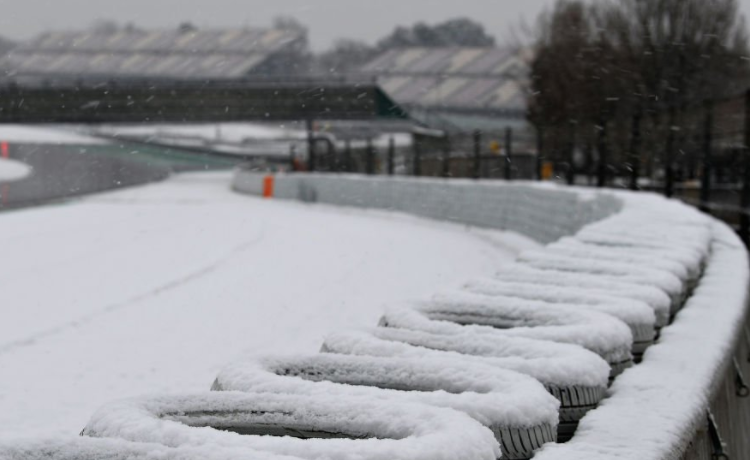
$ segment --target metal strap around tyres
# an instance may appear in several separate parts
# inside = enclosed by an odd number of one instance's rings
[[[713,415],[709,409],[707,416],[708,422],[708,431],[713,453],[711,457],[715,460],[729,460],[729,456],[725,453],[724,448],[725,443],[723,441],[720,436],[717,424]]]

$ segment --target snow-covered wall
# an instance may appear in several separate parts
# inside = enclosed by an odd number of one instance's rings
[[[503,183],[478,182],[467,180],[455,180],[394,178],[354,175],[331,175],[281,174],[275,176],[274,196],[279,198],[348,206],[394,210],[429,218],[457,222],[471,225],[516,231],[543,243],[548,243],[578,231],[586,224],[616,213],[621,207],[621,202],[612,195],[568,191],[559,187],[531,184],[507,185]],[[233,185],[235,190],[249,194],[260,195],[265,174],[247,171],[237,171]]]
[[[735,394],[743,373],[748,371],[748,356],[738,356],[745,324],[750,276],[747,251],[729,227],[681,203],[651,194],[583,189],[519,182],[509,183],[456,180],[301,174],[275,176],[275,197],[337,205],[394,210],[440,220],[515,231],[547,244],[569,235],[576,239],[524,257],[501,276],[504,280],[533,284],[551,272],[558,275],[544,278],[545,286],[563,285],[617,297],[643,300],[659,306],[656,328],[664,327],[658,340],[646,350],[641,363],[625,371],[615,380],[601,406],[585,415],[575,436],[567,444],[550,444],[534,456],[538,460],[653,459],[705,458],[704,451],[711,452],[706,421],[711,408],[737,412],[747,423],[748,405],[738,403]],[[728,438],[743,431],[731,425],[732,415],[720,414],[717,427],[737,459],[750,450],[748,437]],[[254,194],[263,174],[238,170],[233,186],[236,191]],[[596,250],[577,251],[579,242]],[[667,305],[653,294],[667,295]],[[668,312],[674,320],[666,325]]]

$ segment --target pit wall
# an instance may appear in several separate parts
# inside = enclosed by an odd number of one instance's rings
[[[272,176],[274,197],[313,203],[393,210],[433,219],[519,232],[544,244],[575,234],[588,225],[647,240],[639,229],[639,222],[650,222],[650,228],[658,228],[660,241],[668,241],[672,231],[678,239],[695,237],[691,230],[700,226],[711,228],[705,244],[707,255],[703,274],[672,324],[662,330],[660,340],[646,351],[642,363],[626,371],[613,384],[606,399],[583,419],[574,438],[566,444],[550,444],[537,453],[535,460],[593,460],[614,459],[652,460],[728,458],[750,459],[750,399],[741,396],[750,375],[750,336],[747,325],[748,288],[750,284],[750,273],[747,250],[729,227],[682,204],[652,194],[593,190],[534,183],[376,177],[346,175],[293,174]],[[240,170],[235,175],[232,188],[241,193],[267,197],[269,175]]]

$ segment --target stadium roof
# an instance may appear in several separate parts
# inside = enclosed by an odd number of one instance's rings
[[[143,30],[132,28],[113,30],[93,30],[74,32],[54,32],[46,33],[29,42],[21,44],[4,59],[2,65],[10,77],[19,76],[52,76],[165,78],[181,79],[218,78],[238,78],[246,75],[272,55],[297,43],[301,37],[300,32],[283,29],[255,29],[199,30],[189,26],[172,30]]]
[[[381,86],[396,102],[404,106],[471,112],[518,113],[523,112],[526,106],[523,85],[526,75],[528,57],[525,52],[501,48],[481,48],[450,47],[446,48],[403,48],[389,50],[361,68],[361,72],[367,75],[376,75]]]

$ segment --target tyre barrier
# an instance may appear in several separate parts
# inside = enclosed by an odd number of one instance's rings
[[[467,415],[458,411],[421,404],[400,403],[387,405],[362,398],[341,396],[337,394],[308,396],[270,393],[215,392],[193,394],[145,397],[110,403],[97,411],[82,432],[83,436],[116,438],[131,441],[158,443],[170,447],[191,447],[245,449],[318,460],[342,460],[355,458],[365,460],[493,460],[500,457],[500,450],[492,431]]]
[[[675,368],[660,352],[667,349],[680,359],[705,354],[702,348],[690,347],[691,342],[681,342],[689,350],[682,354],[667,345],[678,337],[670,321],[692,323],[694,335],[703,334],[691,317],[677,314],[696,285],[697,292],[704,292],[706,272],[710,274],[717,239],[724,243],[725,226],[684,205],[654,195],[514,183],[319,175],[282,176],[279,196],[295,199],[303,188],[315,201],[329,204],[401,211],[435,219],[520,232],[546,245],[567,236],[574,241],[562,241],[536,262],[518,262],[500,270],[495,279],[499,281],[535,283],[541,288],[574,286],[587,293],[643,301],[654,310],[657,327],[664,327],[658,343],[646,351],[642,364],[629,370],[616,380],[608,392],[608,404],[589,413],[582,421],[583,434],[575,436],[570,443],[546,446],[534,457],[545,460],[620,458],[676,459],[687,447],[687,442],[693,434],[676,413],[684,400],[670,397],[675,390],[687,397],[680,381],[690,376],[686,371],[692,367],[683,360]],[[747,259],[746,251],[741,250],[733,265],[744,290],[730,289],[734,297],[725,311],[737,312],[744,309],[749,273],[739,259]],[[706,346],[715,354],[725,355],[736,334],[723,322],[724,338]],[[705,422],[705,396],[719,383],[694,385],[688,385],[706,392],[692,392],[696,405],[704,411],[699,419]],[[653,407],[669,407],[674,417],[647,416]],[[474,335],[486,335],[488,327],[457,326]],[[650,381],[641,370],[647,368],[662,378]],[[617,405],[622,420],[628,420],[627,427],[620,423],[612,410]],[[651,455],[651,451],[665,454],[663,445],[670,445],[669,455]],[[647,444],[658,437],[661,444]],[[710,364],[701,360],[702,371]],[[648,445],[652,450],[645,451],[641,444]],[[669,388],[666,380],[678,385]],[[452,334],[456,331],[444,330],[442,334]],[[529,329],[516,327],[509,331]]]
[[[558,411],[560,403],[535,379],[512,371],[457,359],[448,359],[377,357],[319,353],[310,355],[270,356],[234,364],[221,371],[211,390],[225,391],[262,392],[327,397],[332,394],[342,397],[361,397],[384,404],[403,402],[420,402],[439,407],[451,408],[465,413],[492,430],[502,450],[502,459],[529,459],[543,444],[557,440]]]
[[[510,264],[496,272],[494,278],[489,278],[488,281],[518,282],[537,285],[542,289],[549,289],[550,287],[571,289],[580,292],[608,295],[645,302],[652,307],[656,315],[658,325],[660,321],[669,321],[672,302],[671,298],[663,291],[655,287],[633,283],[608,276],[594,275],[583,273],[562,272],[538,269],[520,264]]]
[[[705,261],[701,255],[695,252],[687,251],[679,251],[668,248],[650,249],[635,247],[624,248],[620,247],[610,247],[587,243],[573,237],[566,237],[547,246],[550,250],[573,257],[583,254],[588,258],[597,258],[602,260],[621,261],[658,269],[669,270],[683,282],[695,284],[702,273]]]
[[[561,403],[558,430],[558,442],[565,442],[572,436],[579,421],[589,410],[594,409],[604,395],[609,377],[609,367],[604,360],[593,353],[576,346],[529,339],[489,335],[461,334],[450,335],[429,333],[411,330],[379,327],[364,331],[341,332],[328,335],[321,349],[322,352],[391,358],[430,359],[443,360],[448,357],[515,371],[532,377],[540,382]]]
[[[584,293],[577,293],[560,289],[548,289],[542,290],[538,287],[520,283],[498,282],[488,286],[484,284],[484,289],[478,288],[473,288],[471,282],[467,284],[466,292],[490,298],[495,302],[511,305],[517,304],[519,299],[529,300],[535,302],[539,301],[572,308],[577,308],[595,311],[608,314],[624,322],[631,330],[633,337],[633,344],[632,353],[637,359],[641,356],[647,347],[653,343],[656,335],[656,318],[654,310],[644,302],[630,299],[624,299],[606,295],[600,295]]]
[[[614,306],[629,312],[631,308],[636,311],[647,309],[653,312],[654,320],[654,325],[658,330],[668,324],[670,312],[668,298],[666,302],[650,303],[645,300],[621,296],[603,289],[584,289],[580,287],[574,288],[562,283],[558,284],[549,284],[541,282],[531,282],[527,279],[520,278],[511,280],[485,278],[468,281],[461,288],[471,293],[490,296],[509,296],[552,303],[570,304],[591,307],[596,311],[607,312],[597,309]]]
[[[517,299],[512,302],[497,301],[491,297],[469,294],[458,293],[446,296],[437,297],[430,301],[416,304],[411,312],[404,309],[387,312],[381,319],[380,326],[418,330],[440,334],[490,334],[537,339],[579,345],[601,356],[611,366],[611,378],[615,377],[633,364],[632,346],[633,336],[629,327],[621,321],[609,315],[580,308],[542,302]]]
[[[618,262],[573,258],[557,255],[544,253],[540,251],[530,251],[519,254],[518,261],[538,269],[609,276],[633,283],[657,287],[669,295],[672,300],[672,313],[675,315],[687,296],[687,287],[683,285],[677,277],[665,271],[636,266]]]
[[[104,438],[77,437],[79,438],[41,440],[37,439],[20,442],[6,443],[0,442],[0,459],[5,460],[300,460],[299,458],[260,451],[254,451],[247,449],[227,449],[220,446],[202,447],[190,447],[170,448],[160,444],[150,443],[131,442],[118,439]]]

